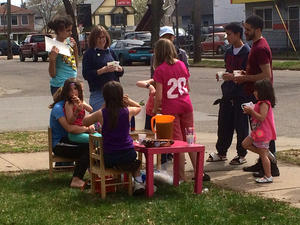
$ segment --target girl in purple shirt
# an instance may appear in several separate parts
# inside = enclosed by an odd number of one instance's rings
[[[137,185],[139,189],[145,189],[141,185],[142,180],[138,171],[141,162],[136,159],[137,155],[134,149],[133,141],[129,133],[130,129],[130,121],[132,117],[137,115],[141,110],[140,105],[129,98],[123,95],[123,89],[120,83],[115,81],[110,81],[103,86],[103,95],[105,102],[104,107],[93,113],[85,117],[83,121],[83,125],[89,124],[93,124],[97,122],[101,124],[102,128],[103,146],[105,167],[110,168],[116,168],[118,169],[132,172],[135,178],[135,192],[137,189]]]

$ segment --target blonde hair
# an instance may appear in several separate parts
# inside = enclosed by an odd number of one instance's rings
[[[154,52],[154,64],[153,62],[154,69],[155,69],[164,62],[171,65],[175,63],[175,59],[177,58],[177,53],[174,45],[170,40],[163,38],[161,38],[156,42]]]

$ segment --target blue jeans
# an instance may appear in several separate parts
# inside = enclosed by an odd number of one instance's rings
[[[105,102],[104,99],[102,92],[102,90],[97,90],[90,93],[90,98],[89,102],[93,109],[93,113],[94,112],[100,109],[101,107],[104,103]]]

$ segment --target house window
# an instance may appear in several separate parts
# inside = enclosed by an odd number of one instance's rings
[[[103,25],[101,26],[105,25],[105,15],[99,15],[99,21],[100,25]]]
[[[1,16],[1,25],[7,25],[7,21],[5,16]]]
[[[27,25],[28,23],[28,16],[26,15],[22,15],[22,23],[23,25]]]
[[[18,19],[16,15],[12,15],[11,18],[11,23],[13,26],[17,26],[18,24]]]
[[[127,19],[125,14],[113,14],[111,17],[112,21],[112,25],[115,26],[119,26],[126,25],[127,23]]]
[[[263,9],[255,9],[255,15],[259,16],[263,19],[264,23],[264,29],[272,29],[273,27],[273,12],[272,8],[265,8]]]

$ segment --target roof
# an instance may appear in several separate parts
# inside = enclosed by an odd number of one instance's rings
[[[85,0],[84,3],[87,4],[91,4],[91,13],[94,14],[97,9],[103,4],[104,0]]]
[[[151,31],[152,29],[152,22],[151,7],[148,7],[147,11],[146,12],[141,20],[137,26],[135,30],[136,31]]]
[[[11,5],[11,14],[34,14],[33,11],[32,11],[28,9],[22,8],[17,6]],[[0,14],[6,13],[7,9],[6,5],[8,4],[4,4],[0,6]]]

